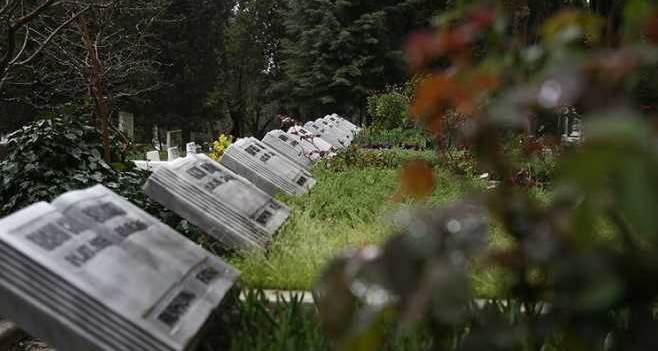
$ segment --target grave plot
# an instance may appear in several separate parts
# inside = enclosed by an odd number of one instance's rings
[[[50,204],[43,202],[35,204],[0,221],[0,315],[11,319],[30,334],[61,350],[74,351],[108,351],[125,350],[186,351],[194,349],[211,315],[234,284],[240,272],[101,185],[85,190],[66,193]]]
[[[348,120],[344,118],[343,118],[336,114],[332,114],[332,115],[325,116],[324,118],[329,120],[333,122],[337,122],[339,125],[343,125],[347,127],[347,129],[351,131],[356,134],[356,133],[360,132],[362,128],[359,127],[354,124]]]
[[[290,215],[290,209],[285,205],[256,187],[247,180],[231,171],[203,154],[192,154],[187,157],[178,159],[163,166],[150,177],[144,187],[145,193],[150,197],[202,229],[221,243],[225,247],[232,250],[266,250],[274,234]]]
[[[338,137],[346,143],[347,145],[351,144],[354,138],[354,134],[346,129],[340,127],[337,123],[326,120],[323,118],[315,120],[315,124],[320,126],[324,128]]]
[[[306,153],[312,160],[316,161],[326,156],[332,155],[333,146],[313,133],[299,126],[293,126],[288,129],[288,134],[293,137],[297,138],[300,142]]]
[[[280,191],[291,196],[298,196],[304,194],[314,186],[316,182],[315,178],[305,169],[254,138],[244,138],[238,140],[227,149],[221,160],[222,164],[236,173],[243,176],[269,194],[273,195]]]
[[[268,146],[276,150],[282,155],[286,157],[305,169],[309,170],[314,161],[307,154],[307,152],[298,137],[293,136],[286,133],[281,130],[273,130],[266,134],[262,141]]]
[[[335,119],[337,118],[332,119],[331,115],[322,118],[317,121],[322,121],[322,123],[333,124],[335,128],[339,129],[345,133],[349,136],[352,142],[354,138],[359,132],[359,128],[354,128],[347,124],[343,120]]]
[[[335,148],[340,149],[345,148],[348,144],[348,142],[342,134],[343,133],[337,133],[328,128],[326,128],[322,125],[315,122],[307,122],[304,126],[305,129],[317,135],[321,138],[329,143]]]

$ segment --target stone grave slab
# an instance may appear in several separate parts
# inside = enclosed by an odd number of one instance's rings
[[[329,128],[325,128],[322,124],[320,124],[314,121],[310,122],[307,122],[304,126],[305,129],[313,133],[316,133],[321,138],[329,143],[334,147],[338,149],[344,148],[349,144],[342,134],[339,134]]]
[[[160,156],[160,152],[156,150],[157,151],[151,151],[147,152],[146,156],[146,160],[149,161],[161,161]]]
[[[316,161],[324,157],[332,156],[333,146],[324,140],[300,126],[293,126],[288,129],[288,135],[297,138],[303,148],[304,148],[306,155],[314,161]]]
[[[316,124],[321,126],[326,129],[331,133],[335,134],[338,137],[345,141],[347,145],[351,144],[354,138],[355,134],[348,130],[342,127],[338,123],[322,118],[315,120]]]
[[[168,157],[168,161],[173,161],[179,158],[179,151],[177,147],[171,147],[167,149]]]
[[[290,215],[290,209],[284,204],[274,199],[248,181],[203,154],[196,154],[166,164],[153,173],[144,186],[145,193],[150,197],[202,229],[221,243],[224,247],[234,250],[266,250],[274,234]]]
[[[191,142],[186,144],[186,156],[197,154],[197,146],[195,142]]]
[[[330,120],[346,126],[351,130],[356,133],[360,132],[362,129],[347,119],[344,118],[335,113],[324,117]]]
[[[221,159],[221,163],[234,172],[244,177],[269,194],[273,195],[280,191],[288,195],[297,196],[304,194],[314,186],[316,182],[315,178],[305,169],[254,138],[239,139],[228,148]]]
[[[43,202],[35,204],[0,221],[0,315],[14,321],[23,329],[60,350],[75,351],[191,351],[196,347],[214,311],[234,284],[239,274],[235,269],[114,193],[100,185],[89,189],[64,194],[50,204]]]
[[[308,171],[314,162],[309,156],[301,141],[299,137],[290,135],[282,130],[272,130],[265,135],[262,141],[267,145],[305,169]]]
[[[352,124],[348,124],[346,120],[333,117],[331,116],[333,115],[329,115],[322,118],[320,119],[322,120],[329,123],[333,123],[336,127],[342,130],[352,136],[352,140],[360,131],[361,130]]]

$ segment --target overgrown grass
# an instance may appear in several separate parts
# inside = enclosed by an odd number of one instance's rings
[[[252,288],[256,287],[272,289],[307,290],[312,287],[326,264],[337,254],[346,249],[380,243],[393,234],[391,216],[396,210],[413,204],[409,202],[399,202],[394,200],[398,187],[398,169],[379,166],[349,168],[343,171],[333,171],[324,165],[318,165],[314,171],[318,183],[310,193],[302,197],[282,199],[293,209],[291,217],[277,235],[267,255],[253,253],[240,257],[233,257],[231,261],[242,273],[243,284]],[[428,202],[438,204],[449,202],[460,198],[470,191],[484,185],[472,179],[458,177],[436,167],[438,185]],[[420,152],[418,156],[427,156]]]

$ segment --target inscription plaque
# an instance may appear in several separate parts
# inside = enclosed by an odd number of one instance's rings
[[[199,341],[200,334],[210,317],[239,275],[238,271],[119,196],[100,185],[89,189],[64,194],[50,204],[43,202],[35,204],[0,221],[0,315],[14,321],[32,335],[61,350],[83,351],[152,350],[173,351],[192,350]]]
[[[299,137],[288,134],[281,130],[273,130],[266,134],[262,141],[268,146],[274,149],[303,168],[308,170],[312,166],[314,161],[310,156],[311,151],[307,151],[304,147]]]
[[[163,165],[149,178],[144,187],[145,193],[150,197],[202,229],[221,243],[226,248],[236,250],[265,250],[278,229],[289,217],[290,209],[243,178],[203,154],[195,154]]]
[[[274,195],[279,191],[292,196],[302,195],[312,188],[316,182],[315,178],[305,169],[254,138],[244,138],[238,140],[227,149],[221,160],[222,164],[236,173],[243,176],[270,195]]]

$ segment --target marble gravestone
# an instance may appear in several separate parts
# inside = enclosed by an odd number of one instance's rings
[[[344,141],[346,145],[351,144],[353,140],[355,135],[351,132],[339,126],[337,123],[326,120],[323,118],[315,120],[315,124],[321,126],[326,129],[331,133],[332,133],[340,139]]]
[[[157,151],[151,151],[147,152],[146,156],[146,160],[149,161],[155,161],[159,162],[160,160],[160,152],[156,150]]]
[[[321,124],[317,123],[313,121],[314,122],[307,122],[304,126],[305,129],[313,133],[316,133],[321,138],[331,144],[335,148],[340,149],[344,148],[349,144],[345,137],[342,133],[337,133],[329,128]]]
[[[236,250],[266,250],[274,234],[290,215],[290,208],[259,189],[249,182],[203,154],[195,154],[166,164],[153,173],[144,186],[145,193],[150,197],[202,229],[221,243],[226,248]]]
[[[239,139],[228,148],[221,159],[221,163],[234,172],[244,177],[270,195],[274,195],[279,191],[292,196],[302,195],[312,188],[316,182],[315,178],[305,169],[254,138]]]
[[[355,136],[359,133],[360,130],[358,128],[350,126],[349,124],[345,123],[345,121],[331,116],[331,114],[320,119],[324,122],[322,123],[327,123],[332,124],[337,128],[348,134],[351,138],[353,140]]]
[[[189,155],[197,154],[197,146],[195,142],[191,142],[186,144],[186,156],[191,156]]]
[[[344,125],[348,127],[348,129],[354,132],[355,133],[361,132],[361,128],[360,128],[348,120],[344,118],[343,118],[336,114],[332,114],[332,115],[325,116],[325,118],[330,120],[331,121],[339,123],[340,125]]]
[[[171,147],[167,149],[168,155],[168,161],[173,161],[179,158],[179,152],[177,147]]]
[[[268,146],[274,149],[308,171],[314,162],[307,154],[307,152],[303,146],[299,137],[290,135],[281,130],[273,130],[266,134],[262,141]]]
[[[315,161],[326,156],[333,155],[333,146],[313,133],[300,126],[294,126],[289,128],[287,133],[293,137],[296,137],[300,141],[302,146],[305,150],[307,155],[313,160]]]
[[[39,202],[0,221],[0,315],[15,322],[30,334],[47,342],[59,350],[76,351],[191,351],[196,347],[214,311],[234,284],[240,272],[114,193],[100,185],[89,189],[64,194],[51,203]]]

